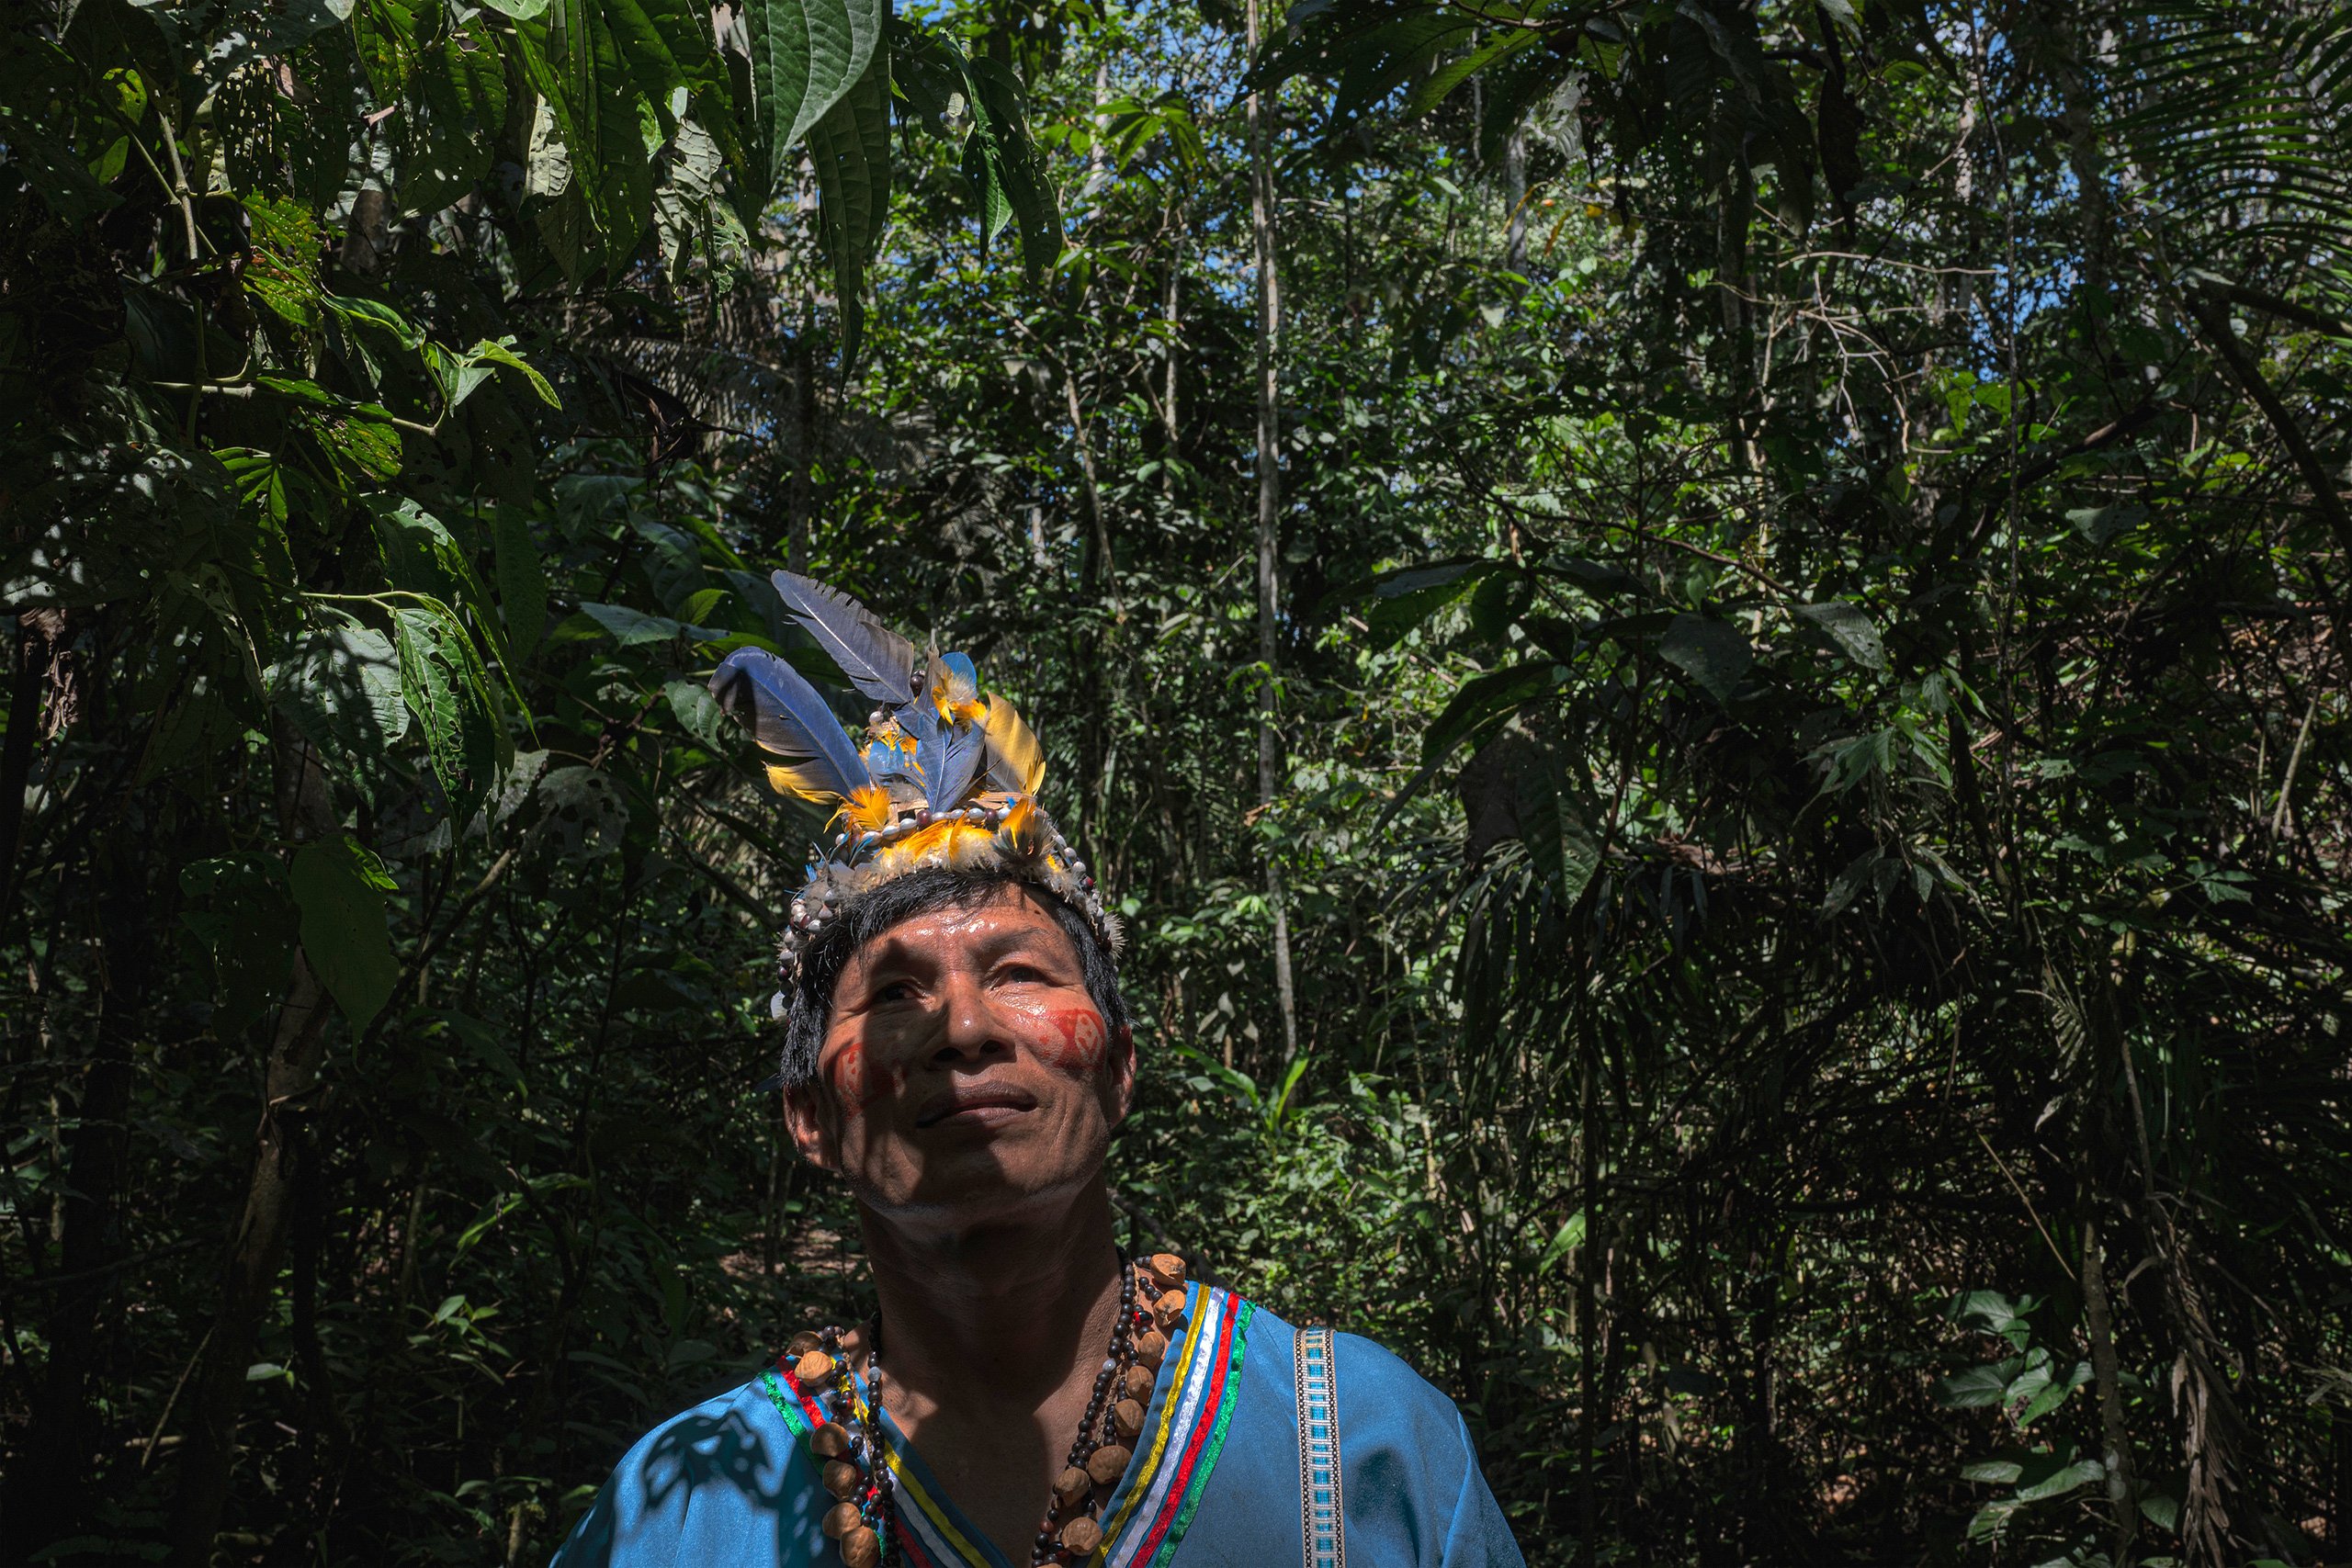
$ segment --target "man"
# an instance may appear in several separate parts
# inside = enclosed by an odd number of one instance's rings
[[[768,1374],[667,1421],[632,1448],[557,1559],[558,1568],[704,1563],[755,1568],[896,1561],[951,1568],[1049,1562],[1125,1564],[1516,1565],[1521,1561],[1456,1410],[1397,1359],[1366,1340],[1292,1327],[1163,1254],[1130,1264],[1116,1248],[1105,1169],[1112,1134],[1131,1105],[1136,1057],[1114,964],[1120,932],[1081,863],[1035,806],[1043,752],[1003,699],[980,700],[968,660],[933,655],[918,672],[913,647],[822,584],[778,572],[784,602],[876,707],[860,752],[820,697],[782,660],[747,649],[722,664],[712,689],[770,753],[778,786],[841,804],[849,826],[811,870],[780,952],[786,1115],[802,1156],[846,1180],[855,1197],[881,1311],[875,1324],[799,1337]]]

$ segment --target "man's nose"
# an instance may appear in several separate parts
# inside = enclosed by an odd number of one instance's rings
[[[944,1026],[937,1055],[976,1061],[992,1054],[1011,1055],[1011,1043],[990,1005],[986,988],[974,975],[951,976],[944,986]]]

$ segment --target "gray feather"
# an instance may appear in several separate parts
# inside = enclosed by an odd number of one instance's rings
[[[888,627],[854,599],[826,584],[795,573],[778,570],[770,579],[791,616],[819,642],[859,694],[895,708],[910,699],[917,658],[914,645]]]

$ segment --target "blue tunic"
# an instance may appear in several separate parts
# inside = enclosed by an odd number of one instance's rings
[[[1106,1568],[1202,1568],[1246,1562],[1256,1568],[1304,1564],[1293,1327],[1221,1288],[1189,1287],[1187,1326],[1163,1362],[1129,1466],[1100,1514],[1105,1540],[1089,1562]],[[820,1410],[783,1371],[775,1371],[667,1420],[629,1450],[555,1560],[553,1568],[666,1568],[720,1563],[731,1568],[835,1568],[840,1557],[819,1526],[832,1504],[804,1438]],[[1521,1557],[1480,1470],[1463,1419],[1451,1403],[1392,1353],[1360,1337],[1338,1336],[1336,1359],[1347,1559],[1358,1568],[1521,1568]],[[884,1413],[897,1494],[900,1559],[917,1568],[1009,1568],[1001,1555],[964,1517]]]

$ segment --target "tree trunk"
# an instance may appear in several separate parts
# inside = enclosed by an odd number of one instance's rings
[[[234,1460],[237,1419],[247,1388],[246,1374],[276,1281],[305,1160],[300,1147],[334,1005],[303,955],[298,953],[268,1057],[248,1192],[222,1263],[220,1292],[211,1333],[197,1371],[173,1529],[174,1561],[198,1568],[209,1562],[226,1505]],[[331,800],[316,752],[280,718],[276,744],[280,828],[290,842],[308,841],[334,828]]]
[[[1246,127],[1251,162],[1251,212],[1257,280],[1258,330],[1256,366],[1257,581],[1261,683],[1258,750],[1258,788],[1260,808],[1272,807],[1281,782],[1282,749],[1277,727],[1279,634],[1280,402],[1279,370],[1281,301],[1277,263],[1272,153],[1266,134],[1261,94],[1252,91],[1246,100]],[[1270,852],[1265,873],[1273,924],[1275,980],[1283,1033],[1283,1062],[1295,1058],[1298,1038],[1290,941],[1280,863]],[[1261,0],[1247,0],[1245,41],[1254,61],[1261,39]]]
[[[2115,1568],[2127,1568],[2139,1518],[2132,1461],[2123,1406],[2110,1300],[2107,1287],[2101,1242],[2096,1221],[2085,1219],[2082,1229],[2082,1272],[2086,1325],[2102,1427],[2106,1486],[2116,1537],[2112,1555]]]

